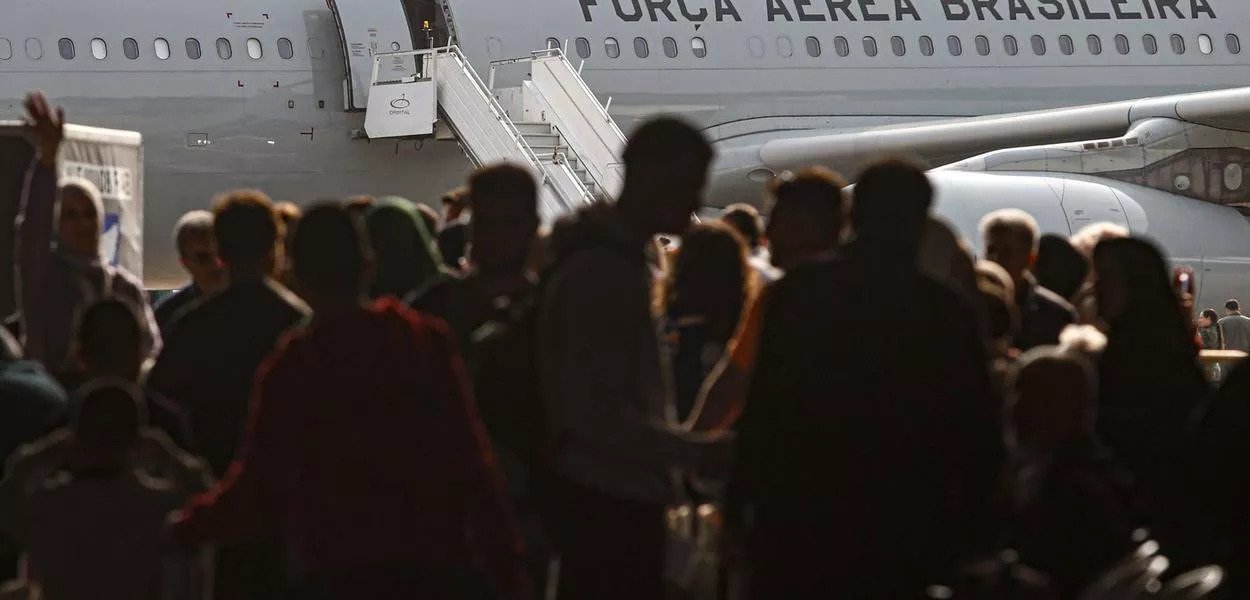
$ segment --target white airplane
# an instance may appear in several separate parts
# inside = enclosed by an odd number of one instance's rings
[[[370,140],[361,133],[373,54],[457,43],[479,72],[491,62],[558,44],[584,66],[582,75],[627,132],[634,121],[658,113],[678,113],[701,125],[719,150],[709,199],[713,205],[760,200],[762,184],[780,170],[818,162],[852,174],[875,155],[905,153],[929,162],[940,193],[937,209],[977,245],[976,220],[992,209],[1011,206],[1029,210],[1047,231],[1071,233],[1090,222],[1110,220],[1159,240],[1175,263],[1195,267],[1200,308],[1250,292],[1250,224],[1239,210],[1250,205],[1250,184],[1242,174],[1250,162],[1250,89],[1232,89],[1250,80],[1250,7],[1244,0],[354,0],[7,0],[0,26],[0,119],[17,117],[24,92],[39,88],[67,109],[76,123],[140,131],[146,147],[145,272],[150,288],[171,287],[182,278],[169,237],[176,218],[226,188],[260,186],[282,201],[357,194],[399,194],[426,202],[461,182],[470,165],[456,144],[426,139]]]

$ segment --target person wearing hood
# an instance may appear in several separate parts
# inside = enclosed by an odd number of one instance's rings
[[[406,199],[392,196],[378,199],[363,215],[376,258],[376,271],[369,289],[369,296],[375,299],[390,295],[402,299],[411,293],[419,294],[449,277],[440,267],[441,261],[432,234],[428,231],[416,205]]]
[[[652,278],[644,249],[657,233],[683,234],[700,203],[713,150],[699,131],[677,119],[661,118],[644,123],[632,136],[624,153],[625,183],[616,203],[590,205],[555,226],[550,240],[554,263],[547,273],[538,312],[539,380],[554,438],[548,486],[550,534],[561,559],[558,587],[560,598],[632,599],[664,597],[665,507],[677,497],[671,471],[675,468],[719,467],[727,458],[728,445],[720,435],[687,433],[679,429],[651,306]]]
[[[42,94],[35,92],[26,98],[27,126],[37,148],[37,156],[28,173],[18,220],[17,264],[18,268],[18,298],[24,349],[28,358],[42,362],[49,371],[60,374],[67,366],[76,317],[91,301],[110,296],[121,297],[142,308],[143,351],[145,356],[154,357],[162,347],[159,330],[140,281],[121,267],[112,266],[102,259],[100,249],[104,212],[100,191],[92,182],[74,177],[57,183],[57,155],[64,136],[64,110],[59,108],[54,111]]]

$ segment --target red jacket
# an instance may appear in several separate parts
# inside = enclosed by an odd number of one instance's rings
[[[173,531],[183,542],[232,541],[277,518],[287,538],[312,570],[335,569],[370,562],[410,561],[433,567],[485,567],[505,588],[523,549],[517,523],[505,496],[502,476],[467,388],[465,376],[445,325],[386,298],[367,308],[318,318],[304,331],[293,333],[258,371],[250,425],[241,453],[223,482],[185,509]]]

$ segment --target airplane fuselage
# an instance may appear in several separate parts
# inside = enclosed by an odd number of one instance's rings
[[[679,113],[703,126],[720,153],[710,202],[719,204],[758,197],[756,146],[770,139],[926,119],[974,116],[1233,87],[1250,83],[1250,7],[1240,0],[529,0],[450,1],[451,19],[437,18],[482,73],[491,60],[523,55],[556,39],[574,61],[585,61],[583,75],[626,132],[636,119],[658,113]],[[333,12],[325,0],[274,0],[267,2],[130,0],[115,3],[9,0],[0,37],[0,118],[17,117],[24,91],[40,88],[66,107],[75,122],[143,132],[146,158],[145,263],[147,284],[156,288],[182,280],[169,232],[183,211],[206,205],[213,194],[234,187],[262,187],[277,199],[302,201],[351,194],[397,194],[428,202],[461,181],[470,164],[453,142],[369,140],[359,135],[364,113],[350,110],[344,53],[362,50],[340,34]],[[428,0],[374,0],[341,4],[407,15],[409,39],[378,39],[366,52],[419,43],[421,20],[442,8]]]

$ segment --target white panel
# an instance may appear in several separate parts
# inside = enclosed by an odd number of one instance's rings
[[[371,89],[365,123],[365,129],[370,138],[400,137],[429,135],[433,133],[437,113],[436,106],[436,84],[432,81],[427,80],[411,83],[390,84],[375,86]]]

